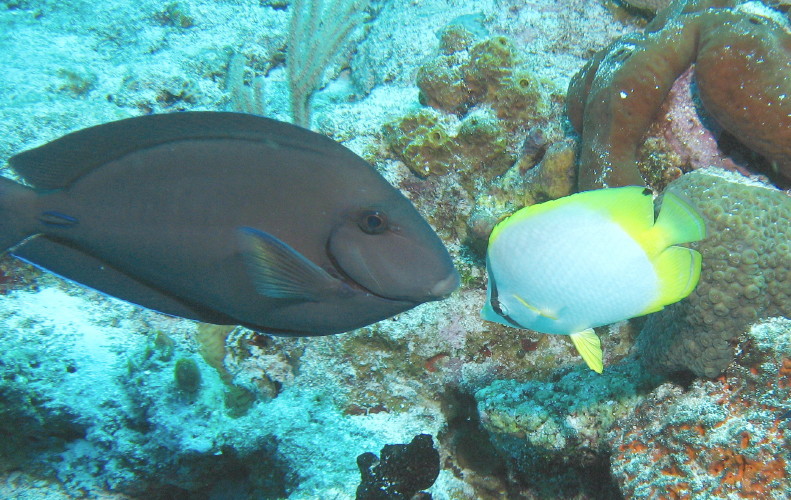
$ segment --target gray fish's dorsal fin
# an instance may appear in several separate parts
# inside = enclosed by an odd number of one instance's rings
[[[350,162],[365,163],[345,147],[326,137],[294,125],[262,117],[240,113],[220,112],[181,112],[166,114],[141,116],[103,124],[76,131],[36,148],[18,154],[9,160],[9,165],[29,183],[38,189],[60,189],[68,186],[84,175],[106,164],[132,153],[172,142],[206,139],[232,139],[268,143],[276,147],[313,151],[322,156],[341,159]]]
[[[284,242],[268,233],[248,227],[241,227],[238,231],[240,245],[245,262],[252,276],[255,288],[261,295],[272,298],[309,301],[318,301],[328,293],[337,294],[339,288],[345,286],[341,281],[329,275],[328,273]]]

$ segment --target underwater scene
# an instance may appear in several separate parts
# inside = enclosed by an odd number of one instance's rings
[[[791,2],[785,0],[111,0],[2,0],[0,9],[0,499],[362,499],[783,499],[791,497]]]

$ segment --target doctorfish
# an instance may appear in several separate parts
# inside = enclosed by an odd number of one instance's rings
[[[697,251],[678,245],[703,239],[706,233],[704,220],[684,199],[668,191],[663,196],[660,211],[655,221],[653,197],[650,190],[635,186],[584,192],[524,208],[499,223],[490,235],[486,259],[488,278],[488,299],[480,314],[484,319],[513,327],[529,329],[544,333],[569,335],[579,353],[590,368],[600,374],[603,370],[601,343],[592,328],[655,312],[689,295],[698,283],[701,267],[701,255]]]
[[[0,177],[0,250],[68,279],[132,303],[170,315],[216,324],[239,324],[261,332],[298,336],[335,334],[368,325],[428,301],[443,299],[458,287],[459,279],[445,246],[411,203],[360,157],[329,138],[289,124],[251,115],[219,112],[184,112],[131,118],[77,131],[11,158],[9,164],[31,187]]]

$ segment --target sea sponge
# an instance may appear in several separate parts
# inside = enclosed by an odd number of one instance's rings
[[[379,457],[369,451],[359,455],[357,461],[362,479],[355,496],[359,500],[377,500],[387,498],[400,499],[419,498],[419,491],[431,487],[438,476],[440,468],[440,457],[438,451],[434,448],[432,435],[421,434],[414,437],[409,444],[385,444]]]
[[[678,0],[658,14],[642,34],[624,36],[594,56],[572,80],[569,87],[567,106],[570,119],[582,138],[578,185],[582,189],[643,184],[637,165],[637,149],[676,79],[694,63],[699,94],[706,111],[724,128],[745,145],[766,158],[779,175],[791,180],[791,33],[786,22],[778,13],[767,8],[756,8],[756,2],[743,3],[737,0]]]
[[[462,64],[466,58],[457,52],[449,55],[441,55],[421,66],[417,71],[416,82],[421,91],[420,96],[421,103],[439,109],[456,114],[464,114],[475,100],[477,96],[473,94],[465,80]]]
[[[740,175],[717,169],[701,169],[685,175],[670,184],[669,189],[690,200],[706,220],[708,236],[705,240],[690,245],[702,253],[702,268],[700,281],[695,291],[686,299],[648,317],[636,344],[645,367],[667,373],[689,371],[699,376],[716,377],[732,362],[736,340],[758,319],[775,316],[791,316],[791,198],[785,193],[767,186],[748,182]]]
[[[489,178],[499,175],[516,160],[508,150],[507,135],[500,122],[489,110],[484,109],[472,111],[459,122],[451,119],[430,108],[421,108],[393,122],[386,124],[384,128],[385,139],[390,147],[415,174],[423,178],[433,175],[443,175],[449,171],[457,171],[467,173],[475,172]]]
[[[513,42],[505,36],[495,36],[480,41],[463,50],[456,46],[451,50],[442,47],[443,53],[419,67],[417,78],[421,103],[462,117],[473,107],[479,104],[489,105],[504,122],[503,126],[512,131],[547,115],[548,109],[544,90],[545,84],[524,64]]]
[[[481,175],[488,180],[501,174],[516,161],[519,135],[514,133],[530,126],[545,125],[550,109],[545,90],[548,85],[524,64],[511,40],[503,36],[490,37],[474,43],[475,35],[464,26],[452,24],[441,32],[441,53],[418,69],[417,78],[420,103],[431,107],[418,109],[384,126],[384,137],[391,150],[419,177],[444,174],[450,171]]]
[[[448,127],[441,114],[433,109],[421,108],[395,121],[385,124],[384,129],[384,137],[389,146],[412,171],[420,177],[426,177],[430,175],[443,175],[449,170],[462,165],[448,131]]]

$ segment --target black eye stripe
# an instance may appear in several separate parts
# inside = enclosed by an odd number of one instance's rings
[[[489,271],[489,281],[488,285],[490,289],[490,303],[494,311],[514,327],[517,328],[524,328],[503,311],[499,299],[498,289],[493,274]],[[488,264],[488,255],[487,258],[487,268],[491,268]]]

